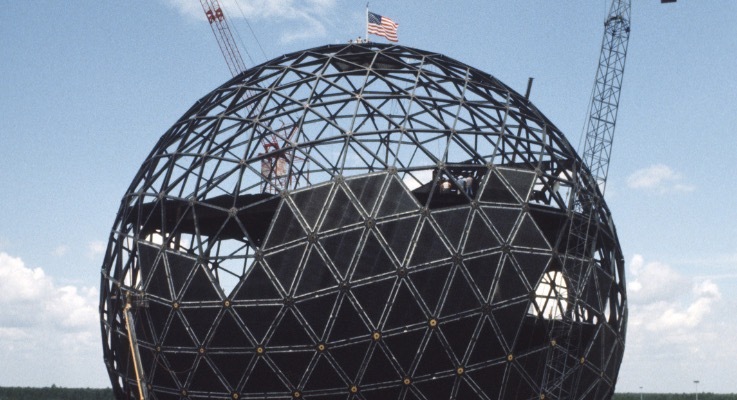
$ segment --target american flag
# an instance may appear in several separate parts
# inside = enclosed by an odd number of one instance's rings
[[[393,21],[389,18],[370,12],[368,14],[368,33],[384,37],[388,40],[394,42],[398,42],[397,30],[398,24]]]

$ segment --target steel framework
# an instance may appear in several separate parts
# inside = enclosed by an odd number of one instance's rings
[[[613,391],[624,348],[626,305],[622,255],[609,211],[603,201],[593,203],[597,258],[573,291],[562,255],[575,253],[576,239],[569,239],[570,224],[584,216],[572,206],[580,197],[601,195],[588,172],[562,133],[522,96],[488,74],[442,55],[401,46],[362,43],[326,46],[285,55],[241,73],[197,102],[157,143],[124,196],[112,230],[102,270],[100,306],[104,356],[117,398],[132,399],[145,391],[150,399],[262,398],[367,399],[554,399],[547,359],[566,337],[555,334],[555,327],[574,306],[586,308],[575,321],[578,347],[566,356],[577,361],[575,399],[608,398]],[[263,161],[287,158],[286,179],[269,187]],[[278,134],[285,125],[290,127],[290,135]]]

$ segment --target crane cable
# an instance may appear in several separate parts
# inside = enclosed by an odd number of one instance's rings
[[[234,4],[235,3],[242,17],[245,21],[247,25],[263,56],[265,61],[269,59],[267,55],[249,21],[241,7],[238,0],[234,0]],[[241,41],[241,45],[245,48],[245,45],[242,40],[239,33],[237,28],[235,28],[239,41]],[[254,65],[256,64],[253,59],[250,55],[246,49],[246,52],[249,58]]]
[[[233,25],[233,31],[234,29],[237,37],[237,38],[240,43],[241,47],[245,53],[246,53],[247,57],[251,63],[251,65],[255,65],[256,63],[245,45],[244,42],[241,37],[239,31],[235,25]],[[232,19],[227,11],[227,7],[221,7],[221,8],[227,19],[232,21]],[[238,4],[237,0],[235,3]],[[238,6],[239,8],[240,10],[240,6]]]

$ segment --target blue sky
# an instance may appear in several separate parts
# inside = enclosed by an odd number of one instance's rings
[[[195,101],[231,77],[197,0],[159,0],[122,2],[0,1],[0,334],[0,386],[110,386],[103,366],[97,315],[99,272],[104,247],[122,195],[155,142]],[[737,217],[737,25],[737,2],[730,0],[685,0],[663,5],[657,0],[634,0],[631,37],[607,194],[627,262],[631,322],[617,391],[689,392],[700,379],[700,390],[737,393]],[[530,76],[535,77],[531,99],[574,143],[579,143],[599,53],[607,2],[603,0],[563,0],[433,2],[373,0],[370,9],[398,21],[400,44],[442,53],[488,72],[522,93]],[[365,2],[329,0],[237,0],[228,0],[231,21],[256,64],[282,54],[329,43],[342,43],[363,34]],[[266,54],[257,45],[242,15],[246,15]]]

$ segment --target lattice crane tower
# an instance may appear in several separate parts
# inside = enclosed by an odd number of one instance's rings
[[[587,123],[583,159],[590,170],[601,190],[603,195],[605,188],[611,155],[611,151],[616,122],[630,32],[630,24],[631,4],[630,0],[613,0],[605,24],[605,28],[592,98],[589,110],[589,118]]]
[[[567,173],[572,175],[574,185],[570,199],[569,232],[561,262],[562,268],[561,289],[552,284],[559,302],[563,304],[558,322],[550,327],[548,334],[552,345],[547,358],[543,392],[554,399],[578,398],[581,375],[587,373],[585,352],[589,349],[582,348],[584,325],[600,326],[597,331],[610,330],[608,322],[611,308],[619,307],[615,293],[611,293],[606,300],[607,304],[598,306],[605,312],[595,312],[593,305],[579,299],[582,294],[598,286],[598,271],[602,270],[602,260],[608,256],[601,253],[597,245],[600,230],[606,226],[614,230],[610,213],[598,213],[598,206],[603,200],[610,160],[630,32],[631,0],[613,0],[606,19],[599,61],[589,110],[581,165],[574,165]],[[590,174],[580,173],[588,167]],[[600,190],[585,190],[586,186]],[[623,266],[623,259],[618,264]]]

